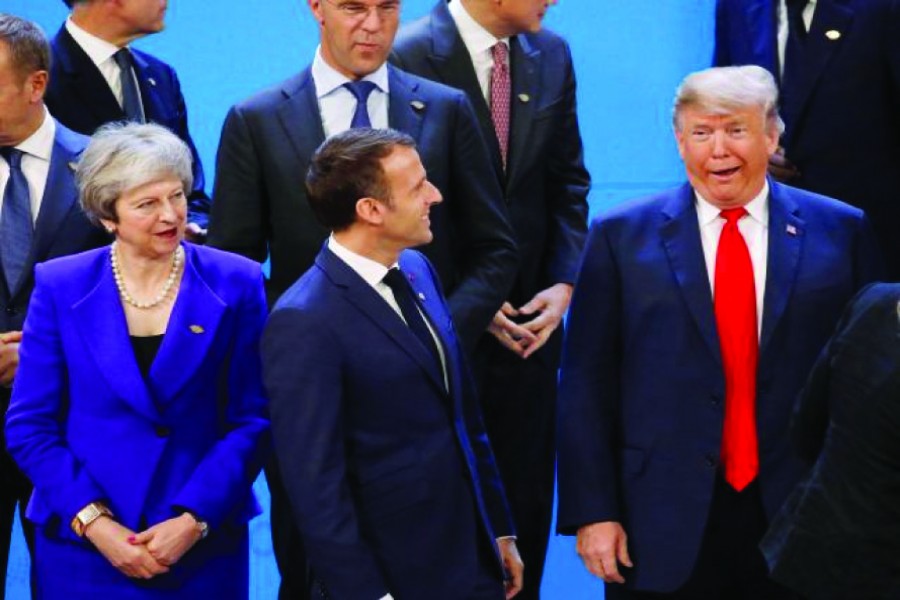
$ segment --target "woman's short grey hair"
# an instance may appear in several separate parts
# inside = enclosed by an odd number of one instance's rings
[[[680,117],[684,109],[693,108],[708,114],[726,114],[756,106],[763,110],[768,127],[775,127],[780,135],[784,130],[784,124],[778,113],[778,89],[774,78],[768,70],[754,65],[740,66],[716,67],[692,73],[683,80],[676,92],[673,110],[673,124],[676,130],[680,132]]]
[[[188,147],[181,139],[164,127],[154,124],[123,123],[106,124],[93,135],[77,166],[75,175],[82,209],[89,219],[97,225],[101,219],[117,222],[115,206],[117,200],[125,192],[139,186],[164,179],[173,178],[180,180],[186,193],[192,189],[192,156]]]

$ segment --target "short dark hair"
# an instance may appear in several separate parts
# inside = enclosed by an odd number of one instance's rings
[[[355,128],[342,132],[327,139],[314,153],[306,179],[306,187],[309,202],[318,221],[331,231],[340,231],[352,225],[355,219],[357,201],[362,198],[370,197],[390,204],[390,192],[381,163],[397,146],[415,148],[415,142],[409,135],[392,129]]]
[[[50,48],[46,36],[39,26],[32,22],[7,13],[0,13],[0,42],[6,44],[11,57],[12,66],[23,78],[37,71],[49,71],[51,58]]]

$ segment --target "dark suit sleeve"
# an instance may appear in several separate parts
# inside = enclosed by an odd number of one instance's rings
[[[580,526],[595,522],[621,520],[618,486],[617,449],[619,444],[616,427],[619,415],[621,343],[620,339],[621,293],[618,271],[606,226],[598,220],[593,223],[589,233],[571,305],[561,369],[558,422],[558,531],[564,534],[574,533]]]
[[[486,144],[479,132],[476,115],[465,95],[459,92],[454,122],[449,125],[453,141],[451,160],[451,174],[453,205],[449,207],[452,212],[454,233],[459,239],[457,246],[459,255],[455,261],[459,275],[457,283],[448,296],[450,311],[463,346],[470,356],[477,342],[508,295],[516,275],[517,267],[517,252],[500,185],[492,168]]]
[[[561,103],[561,115],[550,146],[551,150],[548,157],[547,202],[550,238],[547,247],[547,276],[550,283],[574,283],[579,260],[586,236],[588,207],[587,198],[590,187],[590,177],[584,165],[583,149],[578,122],[576,104],[576,82],[570,51],[567,45],[562,45],[566,58],[564,94]]]
[[[199,515],[214,528],[223,521],[245,497],[262,466],[264,453],[268,446],[265,434],[269,428],[265,414],[266,404],[262,384],[259,343],[267,313],[267,309],[262,276],[260,271],[255,280],[249,279],[240,282],[245,286],[245,293],[240,305],[236,307],[236,322],[228,364],[227,402],[223,411],[228,431],[209,451],[173,499],[173,507],[186,508]]]
[[[886,265],[884,256],[871,225],[867,217],[863,215],[858,221],[858,227],[854,257],[856,278],[856,291],[873,282],[885,280]]]
[[[51,290],[52,283],[44,280],[42,266],[38,264],[35,274],[36,284],[30,303],[20,348],[20,364],[11,401],[6,417],[6,439],[9,452],[30,481],[41,490],[52,511],[67,525],[80,510],[93,501],[108,499],[106,495],[68,445],[65,438],[64,426],[68,404],[65,399],[68,366],[58,331],[57,306]]]
[[[388,592],[373,554],[362,535],[347,479],[341,356],[341,351],[323,318],[307,312],[288,308],[275,310],[267,324],[262,345],[264,380],[270,400],[270,413],[274,445],[283,482],[313,570],[334,598],[379,598]]]
[[[218,248],[237,253],[262,263],[267,257],[267,234],[265,228],[266,196],[263,192],[263,179],[251,131],[244,114],[238,107],[233,107],[226,117],[217,154],[216,177],[214,191],[215,200],[210,219],[209,244]]]

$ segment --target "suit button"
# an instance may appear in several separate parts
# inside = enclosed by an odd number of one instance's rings
[[[717,466],[718,462],[717,458],[712,455],[706,455],[704,463],[705,462],[706,466],[710,468],[714,468]]]
[[[155,428],[155,432],[158,437],[163,438],[170,436],[170,428],[160,425],[156,425]]]
[[[12,316],[16,315],[18,311],[16,309],[14,306],[7,306],[4,310],[4,312],[8,315]]]
[[[714,406],[719,406],[721,403],[721,396],[718,394],[713,394],[710,398],[710,403]]]

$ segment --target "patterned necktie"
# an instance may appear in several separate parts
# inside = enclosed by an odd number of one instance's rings
[[[360,80],[346,83],[342,85],[351,92],[355,98],[357,102],[354,114],[349,128],[370,128],[372,127],[368,111],[367,103],[370,95],[377,85],[370,81]]]
[[[736,491],[741,491],[756,477],[758,470],[758,456],[755,407],[758,348],[756,297],[753,268],[748,248],[738,226],[738,220],[748,213],[743,207],[721,211],[720,216],[726,220],[719,240],[716,257],[714,287],[714,308],[725,377],[725,412],[721,453],[726,480]]]
[[[439,372],[442,372],[440,357],[434,338],[428,328],[422,315],[419,310],[411,287],[403,273],[397,268],[391,268],[382,280],[392,290],[394,297],[408,326],[419,340],[424,348],[431,354],[437,365]]]
[[[135,81],[133,65],[133,58],[130,52],[127,48],[120,48],[113,56],[120,70],[120,79],[123,97],[123,110],[127,120],[140,123],[144,123],[145,119],[138,88]]]
[[[499,145],[504,169],[506,168],[508,152],[510,120],[511,84],[509,65],[509,52],[507,46],[503,42],[499,42],[491,48],[493,63],[490,82],[490,106],[491,116]]]
[[[3,196],[3,204],[0,213],[0,259],[8,291],[12,294],[21,278],[31,249],[33,234],[33,226],[29,188],[28,183],[21,169],[22,151],[9,147],[4,147],[0,149],[0,154],[9,165],[9,175]]]

